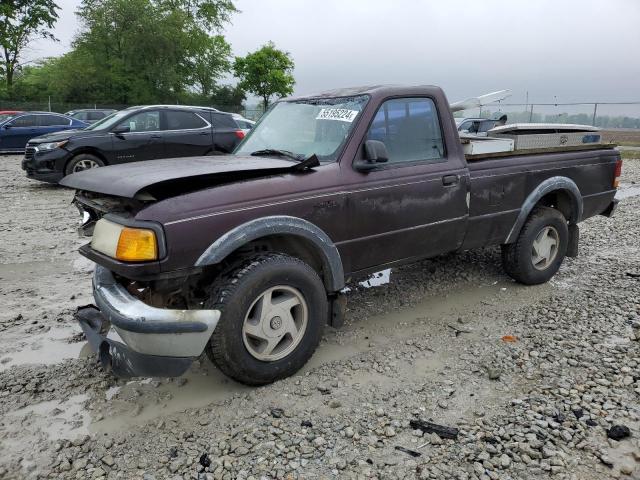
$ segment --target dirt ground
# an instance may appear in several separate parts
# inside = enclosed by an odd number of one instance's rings
[[[203,357],[182,378],[122,380],[100,371],[71,315],[76,307],[90,303],[92,264],[77,254],[79,214],[71,204],[72,191],[26,179],[19,166],[20,156],[0,156],[0,342],[0,478],[120,478],[124,479],[341,478],[569,479],[640,478],[640,171],[640,159],[625,162],[620,208],[612,219],[598,217],[581,224],[580,256],[566,260],[559,274],[548,284],[528,288],[514,283],[502,272],[498,248],[450,254],[392,271],[388,283],[384,274],[367,285],[350,285],[348,320],[341,330],[327,328],[321,346],[307,366],[295,376],[262,388],[248,388],[226,379]],[[444,439],[412,427],[409,421],[418,419],[459,428],[457,439]],[[629,428],[630,437],[618,441],[606,437],[612,426]]]

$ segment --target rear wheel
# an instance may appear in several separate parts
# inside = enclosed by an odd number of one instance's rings
[[[67,175],[90,169],[95,168],[101,167],[105,165],[103,161],[99,158],[93,155],[86,153],[81,153],[73,157],[71,160],[70,160],[65,168],[65,174]]]
[[[502,246],[502,260],[505,271],[513,278],[519,282],[526,284],[538,284],[546,282],[553,277],[560,267],[566,254],[568,243],[568,228],[567,221],[560,211],[547,207],[537,207],[529,216],[515,242]]]
[[[208,355],[223,373],[240,382],[251,385],[263,385],[291,375],[301,368],[313,354],[321,338],[323,327],[327,320],[327,300],[324,286],[319,276],[310,266],[298,259],[282,254],[268,254],[255,257],[218,279],[209,298],[205,303],[205,308],[221,310],[221,317],[207,348]]]

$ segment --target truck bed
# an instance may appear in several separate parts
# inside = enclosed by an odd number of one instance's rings
[[[581,220],[603,213],[616,195],[613,187],[615,163],[620,158],[614,144],[594,144],[577,147],[559,147],[479,155],[466,156],[470,176],[469,225],[463,248],[475,248],[504,242],[522,207],[533,188],[549,178],[559,176],[570,178],[576,185],[582,198],[583,211]],[[557,204],[563,201],[559,198],[550,198],[549,202]]]

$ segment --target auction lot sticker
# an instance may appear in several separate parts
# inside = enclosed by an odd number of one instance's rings
[[[321,120],[335,120],[347,122],[351,123],[355,118],[360,111],[354,110],[334,108],[322,108],[319,112],[316,119]]]

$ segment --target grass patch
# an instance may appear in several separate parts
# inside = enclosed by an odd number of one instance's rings
[[[627,160],[633,159],[640,160],[640,151],[620,150],[621,158]]]

